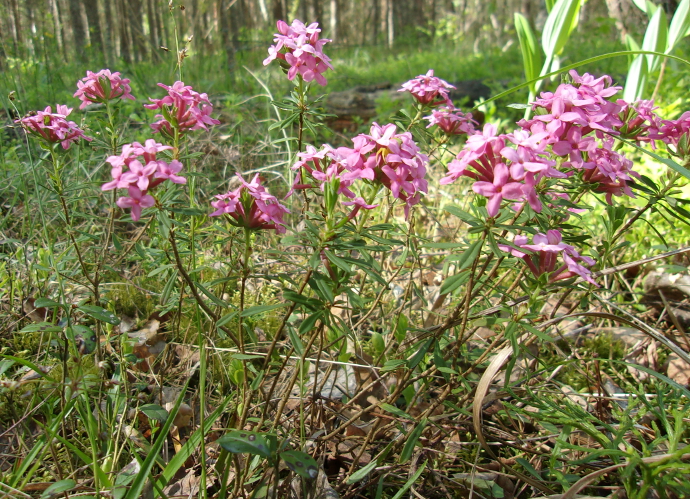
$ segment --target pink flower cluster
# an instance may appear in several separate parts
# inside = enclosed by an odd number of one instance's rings
[[[426,75],[421,75],[403,84],[399,92],[409,91],[414,98],[423,105],[435,106],[444,103],[453,108],[453,104],[448,95],[448,91],[456,88],[440,78],[434,76],[434,70],[430,68]]]
[[[68,121],[67,118],[73,110],[65,105],[57,105],[55,114],[49,105],[42,111],[34,112],[21,119],[14,121],[20,124],[26,131],[49,143],[60,143],[63,149],[67,150],[71,144],[76,142],[80,139],[91,141],[92,137],[87,137],[75,122]]]
[[[111,73],[109,69],[104,69],[96,73],[87,70],[87,76],[81,80],[77,82],[78,89],[74,96],[79,98],[82,102],[79,109],[83,109],[91,103],[104,103],[110,100],[119,98],[135,100],[134,96],[131,93],[130,80],[121,78],[119,72]]]
[[[611,102],[607,99],[619,91],[620,87],[612,87],[608,75],[597,79],[588,74],[581,76],[571,70],[572,84],[561,84],[554,93],[546,92],[532,105],[537,114],[530,120],[522,120],[518,123],[522,128],[510,134],[498,135],[495,126],[487,124],[482,132],[469,137],[464,148],[448,166],[448,175],[441,180],[441,184],[450,184],[463,175],[475,179],[473,191],[490,199],[486,208],[492,218],[498,215],[503,199],[526,202],[538,213],[543,207],[537,189],[551,198],[562,197],[564,193],[551,190],[554,186],[542,180],[552,178],[565,178],[579,174],[583,181],[592,184],[594,191],[605,193],[607,202],[611,204],[613,195],[634,197],[628,182],[639,175],[632,170],[633,163],[615,150],[613,136],[617,136],[626,125],[620,118],[624,115],[633,120],[639,113],[625,113],[623,101]]]
[[[296,170],[303,168],[315,179],[321,183],[337,177],[340,182],[339,192],[354,200],[347,205],[370,209],[376,206],[366,204],[362,198],[357,198],[350,188],[356,180],[366,180],[380,183],[389,189],[394,197],[405,202],[405,214],[409,217],[409,209],[420,201],[421,193],[427,193],[426,167],[429,158],[421,152],[409,132],[397,133],[396,124],[388,124],[382,127],[375,123],[371,127],[369,135],[361,134],[353,139],[353,148],[342,147],[335,149],[325,145],[320,152],[309,145],[306,152],[298,155],[301,159],[292,168]],[[298,174],[293,189],[306,188],[311,187]]]
[[[592,258],[580,255],[572,246],[562,242],[562,234],[557,230],[550,230],[545,234],[539,233],[533,236],[532,244],[528,244],[528,237],[521,235],[515,236],[513,243],[516,247],[527,251],[521,251],[511,246],[505,245],[498,245],[500,249],[507,252],[516,257],[523,259],[536,278],[544,274],[549,274],[549,283],[569,278],[578,275],[588,282],[597,285],[591,276],[591,271],[583,266],[580,262],[592,266],[595,262]],[[564,263],[557,267],[557,257],[560,253]]]
[[[211,202],[212,207],[217,209],[208,216],[219,216],[227,214],[234,218],[237,226],[254,230],[263,229],[273,229],[280,233],[286,233],[283,216],[290,211],[278,201],[276,197],[268,193],[262,185],[258,173],[250,183],[246,182],[239,173],[237,173],[242,185],[235,190],[216,196],[217,201]]]
[[[472,135],[476,132],[474,126],[479,124],[472,119],[472,113],[465,113],[451,105],[447,105],[432,110],[432,114],[423,118],[430,122],[426,129],[436,125],[447,135],[459,135],[463,134]]]
[[[269,55],[262,63],[267,66],[272,60],[279,59],[286,62],[290,67],[287,74],[291,82],[297,74],[301,75],[305,82],[310,82],[314,80],[324,87],[328,83],[323,74],[327,69],[334,69],[330,63],[330,58],[323,53],[323,46],[332,40],[319,38],[320,29],[318,23],[313,23],[308,26],[298,20],[294,20],[290,27],[285,21],[278,21],[277,26],[279,33],[275,34],[274,41],[277,45],[273,45],[268,49]]]
[[[218,125],[220,121],[210,117],[213,107],[206,93],[199,93],[193,90],[191,86],[185,86],[184,82],[178,80],[171,87],[161,83],[157,84],[168,91],[168,95],[161,99],[148,98],[153,103],[143,106],[149,109],[161,109],[163,113],[155,116],[161,119],[150,126],[154,131],[160,132],[169,137],[173,137],[176,129],[181,133],[199,129],[207,129],[207,125]]]
[[[112,166],[111,175],[113,180],[102,185],[101,190],[106,191],[116,189],[128,189],[128,196],[120,197],[117,201],[117,205],[121,208],[131,208],[132,219],[136,221],[140,219],[142,209],[152,207],[155,203],[155,199],[147,193],[166,180],[179,184],[185,184],[187,179],[177,174],[183,169],[182,163],[176,159],[169,162],[157,158],[157,153],[174,148],[158,143],[151,139],[147,139],[144,145],[137,142],[124,145],[121,154],[117,156],[110,156],[105,160]]]

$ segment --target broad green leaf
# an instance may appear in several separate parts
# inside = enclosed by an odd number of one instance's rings
[[[678,6],[672,19],[669,27],[666,53],[670,53],[681,39],[685,37],[690,29],[690,0],[682,0]]]
[[[139,410],[143,413],[149,418],[160,422],[165,423],[169,415],[165,409],[159,405],[155,404],[147,404],[140,407]]]
[[[310,455],[300,451],[289,450],[281,453],[280,456],[286,464],[290,470],[305,478],[312,480],[318,476],[318,464]]]
[[[519,13],[514,13],[514,20],[522,54],[524,71],[527,80],[532,80],[539,76],[539,73],[543,63],[542,58],[541,49],[538,45],[537,40],[527,18]],[[534,82],[530,87],[531,92],[536,91]]]
[[[629,102],[636,102],[642,96],[646,86],[648,70],[648,66],[644,55],[638,55],[633,62],[629,70],[625,85],[623,99]]]
[[[54,301],[46,298],[39,298],[34,301],[34,308],[52,308],[61,307],[60,303]]]
[[[407,436],[407,438],[399,459],[399,463],[402,464],[406,463],[412,455],[415,446],[425,428],[428,423],[428,419],[424,418],[416,426]]]
[[[646,51],[665,52],[667,47],[668,31],[668,27],[666,15],[664,9],[659,8],[651,18],[644,37],[642,45],[642,49]],[[660,63],[660,57],[653,55],[646,55],[648,73],[655,71],[658,67]]]
[[[558,0],[551,11],[544,26],[542,37],[542,46],[544,51],[547,56],[547,60],[560,53],[565,46],[572,30],[576,24],[581,5],[581,0]]]
[[[114,325],[120,324],[120,319],[113,313],[101,307],[93,305],[83,305],[78,308],[79,310],[88,315],[99,321]]]
[[[646,0],[632,0],[633,4],[638,7],[641,11],[646,13],[647,11],[647,7]]]
[[[246,453],[254,455],[258,455],[269,459],[275,450],[277,441],[275,435],[246,431],[233,430],[229,433],[219,438],[216,442],[225,450],[232,453]]]
[[[45,491],[41,494],[41,498],[44,499],[50,498],[64,493],[76,487],[76,481],[72,479],[65,479],[54,483],[44,490]]]
[[[626,34],[625,39],[625,43],[628,50],[633,51],[640,51],[640,46],[630,34]],[[631,66],[633,61],[634,61],[635,57],[634,55],[628,55],[628,66]]]
[[[19,332],[60,332],[64,329],[60,326],[54,325],[48,322],[40,322],[42,323],[30,324],[21,329]]]

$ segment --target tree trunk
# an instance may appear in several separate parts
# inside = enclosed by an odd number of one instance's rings
[[[119,55],[127,64],[132,62],[131,46],[132,48],[131,37],[128,28],[128,17],[127,13],[128,7],[126,0],[119,0],[117,3],[118,10],[116,19],[119,21],[117,27],[119,42]]]
[[[129,29],[131,35],[132,59],[140,62],[147,59],[147,46],[144,28],[144,21],[142,0],[128,0],[128,5],[127,14]]]
[[[330,0],[330,38],[334,40],[337,38],[338,12],[338,0]]]
[[[149,42],[151,49],[151,59],[155,61],[160,60],[160,48],[161,44],[160,35],[160,29],[156,12],[155,4],[154,0],[147,0],[147,16],[149,28]]]
[[[386,0],[387,32],[387,37],[388,47],[392,48],[394,44],[395,35],[394,8],[394,4],[393,0]]]
[[[80,0],[69,0],[69,9],[71,25],[71,29],[73,36],[74,50],[77,60],[84,63],[87,59],[87,53],[85,49],[87,44],[87,37],[86,28],[82,16]]]
[[[88,25],[88,32],[91,45],[94,51],[102,54],[105,60],[106,56],[104,50],[103,35],[103,31],[100,20],[98,0],[84,0],[84,4]]]

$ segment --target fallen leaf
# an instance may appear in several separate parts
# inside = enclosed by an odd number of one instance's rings
[[[667,376],[676,382],[684,386],[690,385],[690,364],[681,359],[676,353],[670,353],[667,360],[668,365],[667,368]]]

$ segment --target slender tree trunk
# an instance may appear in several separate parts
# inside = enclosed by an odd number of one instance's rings
[[[151,49],[151,59],[155,61],[160,60],[160,45],[161,47],[160,35],[158,19],[156,13],[156,9],[154,4],[154,0],[147,0],[147,14],[149,29],[149,42]]]
[[[323,26],[323,11],[322,6],[320,0],[312,0],[313,17],[313,21],[318,22]]]
[[[337,38],[338,14],[338,0],[330,0],[330,35],[331,39],[336,40]]]
[[[105,60],[106,56],[104,51],[103,32],[100,20],[98,0],[84,0],[84,4],[88,25],[88,32],[91,45],[93,48],[94,52],[100,52]]]
[[[119,55],[127,64],[133,62],[132,58],[131,49],[132,45],[131,40],[131,36],[128,30],[128,17],[127,13],[128,9],[127,0],[119,0],[117,4],[118,8],[117,17],[118,22],[119,48],[120,46]]]
[[[128,17],[128,28],[131,33],[132,60],[140,61],[147,59],[147,49],[146,38],[144,28],[144,20],[142,0],[128,0],[127,19]]]
[[[393,0],[387,0],[387,6],[386,4],[387,12],[387,37],[388,47],[392,48],[394,44],[395,34],[395,25],[394,8],[394,4]]]
[[[14,54],[17,58],[22,53],[23,45],[23,38],[21,17],[17,0],[10,0],[9,5],[10,6],[9,11],[11,16],[10,25],[12,28],[12,36],[14,47]]]
[[[81,62],[86,61],[87,55],[85,48],[87,44],[87,38],[86,27],[83,21],[81,9],[81,0],[69,0],[69,8],[71,24],[71,29],[74,40],[74,44],[73,48],[75,53],[76,59]]]

